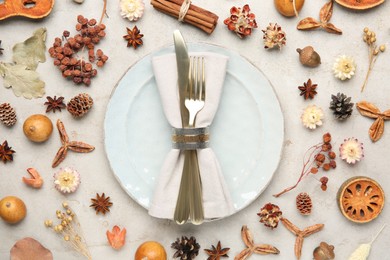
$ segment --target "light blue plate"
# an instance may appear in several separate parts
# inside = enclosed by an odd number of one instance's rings
[[[229,189],[231,193],[236,212],[244,208],[257,198],[267,186],[278,166],[281,154],[284,135],[284,125],[282,112],[278,100],[270,83],[260,71],[240,55],[227,49],[212,45],[201,43],[188,44],[189,51],[193,52],[200,51],[219,53],[229,56],[226,78],[219,108],[211,128],[211,139],[210,143],[218,158]],[[114,174],[124,189],[134,200],[148,210],[157,178],[164,159],[171,147],[171,128],[164,116],[151,64],[151,57],[175,52],[173,46],[156,51],[146,56],[128,70],[119,82],[114,90],[108,105],[104,123],[105,137],[105,149]]]

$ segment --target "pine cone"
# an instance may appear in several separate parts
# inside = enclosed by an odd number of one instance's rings
[[[310,197],[307,193],[300,193],[296,198],[296,204],[297,208],[302,215],[309,215],[311,214],[312,206],[312,201]]]
[[[67,106],[67,110],[75,117],[81,117],[85,115],[91,108],[93,104],[93,99],[87,94],[85,92],[74,97],[68,102]]]
[[[0,121],[3,123],[7,126],[13,126],[16,122],[17,121],[16,114],[14,108],[11,107],[9,103],[4,103],[0,105]]]
[[[330,109],[333,110],[333,113],[336,118],[340,120],[344,120],[350,117],[352,113],[354,103],[351,102],[351,97],[347,97],[346,95],[342,93],[338,93],[337,95],[338,96],[334,95],[331,96],[332,100],[330,103]]]
[[[180,258],[180,260],[184,260],[184,259],[188,260],[193,259],[197,256],[199,252],[200,246],[196,241],[195,237],[192,236],[189,238],[183,235],[181,239],[177,238],[175,242],[171,244],[171,248],[175,249],[176,251],[174,255],[173,254],[173,258]]]

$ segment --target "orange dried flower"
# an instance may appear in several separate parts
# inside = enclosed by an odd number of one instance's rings
[[[43,184],[43,180],[40,175],[36,170],[37,169],[32,168],[28,168],[27,171],[30,174],[31,178],[22,177],[23,182],[27,185],[37,189],[41,188]]]
[[[125,242],[126,233],[126,229],[124,227],[122,230],[116,225],[115,225],[112,230],[112,232],[111,233],[108,229],[106,233],[108,241],[111,247],[117,250],[118,250],[124,246]]]

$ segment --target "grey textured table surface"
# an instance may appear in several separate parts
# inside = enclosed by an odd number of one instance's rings
[[[44,112],[44,98],[29,100],[15,97],[11,91],[0,86],[0,103],[9,102],[17,109],[18,123],[10,129],[0,124],[0,141],[7,139],[17,152],[12,163],[0,164],[0,197],[12,194],[23,198],[29,208],[26,220],[13,227],[0,221],[0,259],[8,259],[10,249],[16,240],[29,236],[36,238],[53,252],[56,259],[78,259],[78,255],[66,248],[61,240],[43,226],[45,218],[53,218],[62,201],[67,200],[77,212],[94,259],[132,259],[138,245],[147,240],[157,240],[165,246],[170,258],[174,254],[169,244],[182,235],[194,235],[204,250],[221,239],[223,245],[231,248],[230,255],[231,259],[245,247],[240,236],[241,225],[247,224],[254,234],[255,243],[271,243],[281,250],[280,256],[253,256],[252,259],[294,259],[294,236],[284,227],[271,231],[258,222],[257,211],[267,202],[278,204],[289,219],[301,228],[316,223],[325,223],[325,229],[305,240],[302,259],[312,259],[312,250],[323,240],[335,246],[336,259],[346,259],[360,243],[368,242],[371,238],[390,217],[388,201],[381,215],[371,223],[360,225],[348,221],[340,213],[335,199],[338,188],[349,177],[360,175],[370,176],[379,182],[388,195],[390,186],[389,167],[390,126],[385,123],[385,132],[381,140],[374,144],[370,141],[367,131],[373,121],[359,115],[356,109],[348,121],[341,123],[334,119],[328,107],[331,94],[342,92],[352,97],[353,102],[366,100],[374,103],[383,110],[390,108],[388,73],[390,66],[389,52],[385,52],[378,59],[365,92],[359,93],[368,66],[367,47],[362,40],[362,29],[367,26],[377,33],[378,43],[389,44],[389,2],[367,12],[350,11],[336,4],[331,22],[343,30],[343,35],[339,36],[320,31],[302,32],[295,29],[298,19],[282,17],[275,9],[272,1],[248,1],[259,26],[248,39],[242,40],[226,29],[223,21],[229,14],[230,7],[243,5],[248,2],[225,0],[214,1],[198,0],[193,2],[216,13],[221,17],[213,35],[208,35],[197,29],[179,22],[154,10],[147,1],[144,15],[136,24],[119,17],[119,1],[109,1],[105,20],[107,36],[99,45],[109,57],[109,61],[94,80],[90,87],[76,86],[62,78],[48,55],[46,63],[39,65],[38,70],[46,84],[46,95],[72,97],[81,92],[89,93],[95,99],[95,105],[85,119],[75,121],[67,111],[48,115],[54,123],[59,117],[64,122],[71,137],[87,141],[96,146],[96,151],[86,155],[69,154],[65,164],[82,171],[82,184],[76,193],[65,196],[56,191],[51,181],[54,171],[50,164],[60,144],[57,132],[44,144],[35,144],[27,140],[22,131],[23,121],[31,114]],[[274,86],[285,117],[285,143],[279,167],[266,191],[248,207],[231,217],[199,226],[178,226],[170,221],[154,219],[122,190],[110,169],[104,150],[103,124],[106,107],[115,84],[130,66],[147,54],[159,48],[172,44],[172,33],[173,29],[180,29],[188,41],[218,44],[238,52],[264,72]],[[302,156],[307,148],[321,139],[322,134],[331,131],[336,152],[344,138],[355,137],[364,143],[365,158],[353,167],[337,159],[337,170],[329,172],[328,191],[322,192],[315,178],[308,178],[294,191],[276,199],[272,195],[295,181],[300,173]],[[16,18],[0,21],[0,36],[6,53],[1,57],[1,61],[11,61],[12,45],[24,40],[36,29],[43,26],[47,28],[47,46],[66,29],[73,31],[77,15],[82,14],[89,18],[100,18],[103,1],[86,0],[84,4],[78,5],[70,0],[57,1],[51,14],[46,19],[36,21],[20,18]],[[278,22],[287,33],[287,45],[280,51],[267,51],[263,49],[261,29],[265,28],[269,22]],[[353,56],[357,64],[356,74],[350,81],[342,82],[333,77],[331,69],[336,57],[341,54]],[[315,131],[306,130],[300,122],[300,113],[309,103],[318,105],[324,109],[325,116],[324,125]],[[322,57],[322,65],[311,70],[300,65],[295,48],[313,45]],[[116,224],[128,228],[127,243],[121,251],[115,251],[108,246],[105,234],[106,230]],[[90,199],[98,192],[106,192],[114,203],[111,213],[104,216],[95,214],[89,206]],[[314,206],[311,216],[300,216],[295,207],[295,197],[301,190],[312,194]],[[144,35],[144,45],[136,50],[128,48],[122,37],[126,32],[125,27],[138,26]],[[27,187],[21,181],[28,167],[38,168],[46,182],[41,190],[34,190]],[[389,259],[387,251],[390,230],[386,228],[374,245],[369,259]],[[313,101],[304,101],[299,95],[297,87],[309,78],[318,83],[318,94]],[[318,18],[319,9],[326,1],[306,1],[300,14],[301,18],[309,16]],[[198,259],[207,259],[206,254],[201,250]]]

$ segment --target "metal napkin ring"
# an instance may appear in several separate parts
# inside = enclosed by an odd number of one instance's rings
[[[172,149],[189,150],[203,149],[209,147],[209,127],[205,127],[201,128],[172,128]]]

